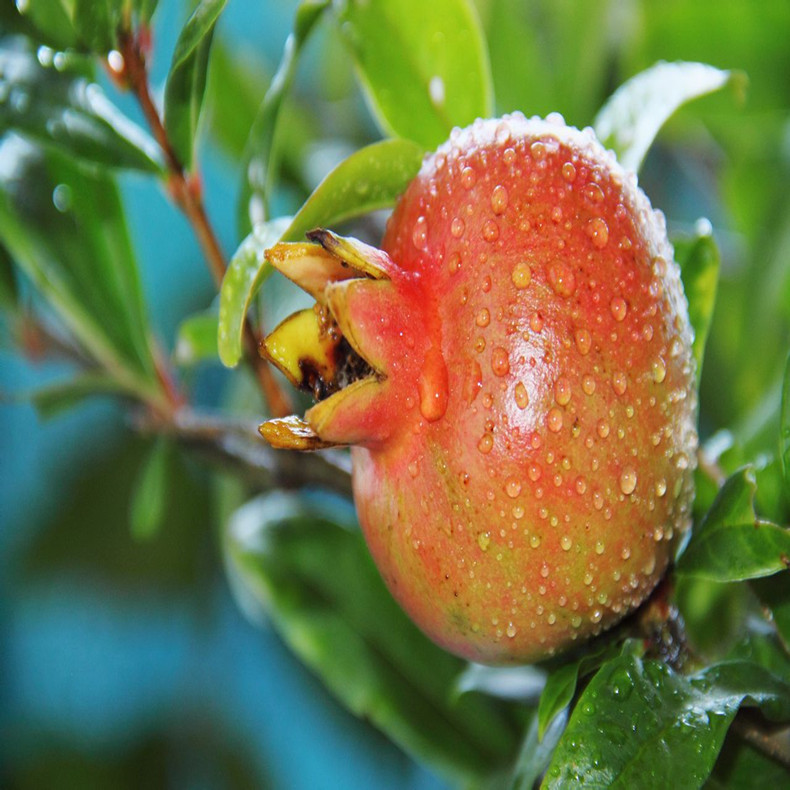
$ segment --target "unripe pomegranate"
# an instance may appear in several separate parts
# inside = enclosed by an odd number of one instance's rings
[[[538,661],[612,625],[644,600],[666,570],[675,539],[689,525],[697,438],[692,336],[679,274],[661,215],[590,130],[569,129],[558,116],[528,120],[519,114],[454,131],[449,141],[427,158],[390,218],[380,250],[323,230],[309,234],[313,244],[279,244],[268,253],[272,264],[315,296],[316,306],[284,321],[266,341],[266,353],[295,383],[313,391],[319,400],[304,417],[265,422],[261,432],[274,446],[308,449],[335,444],[352,444],[354,497],[361,525],[375,561],[395,598],[433,640],[460,656],[488,664]]]

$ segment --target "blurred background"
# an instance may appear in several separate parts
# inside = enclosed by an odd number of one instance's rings
[[[0,713],[0,786],[14,788],[84,787],[273,788],[441,788],[440,779],[416,765],[375,729],[349,715],[290,653],[270,627],[250,624],[234,601],[224,574],[214,485],[199,463],[179,458],[165,527],[151,542],[134,541],[128,527],[129,498],[147,443],[131,431],[120,408],[98,400],[46,422],[22,399],[8,397],[62,376],[63,366],[24,359],[13,351],[4,327],[0,359]],[[672,119],[646,161],[640,182],[656,206],[665,210],[672,235],[690,234],[700,216],[709,218],[722,253],[722,280],[703,380],[703,437],[734,424],[746,444],[770,433],[788,338],[790,243],[790,4],[784,0],[666,0],[660,4],[643,0],[478,0],[477,6],[489,39],[498,113],[520,110],[529,115],[560,111],[572,125],[587,126],[604,100],[622,81],[659,60],[694,60],[744,72],[750,81],[744,98],[729,92],[702,100]],[[200,157],[208,209],[228,254],[238,245],[236,209],[245,136],[281,54],[297,4],[294,0],[231,0],[219,23],[212,59]],[[286,115],[284,177],[275,213],[291,212],[335,163],[378,135],[335,30],[324,24],[308,47]],[[189,228],[156,185],[141,176],[125,175],[121,184],[148,302],[163,349],[172,350],[179,320],[212,301],[213,287]],[[179,0],[161,0],[154,20],[153,81],[161,88],[178,31],[191,9]],[[210,406],[224,396],[225,375],[214,367],[191,372],[201,400]],[[140,118],[129,97],[119,97],[125,111]]]

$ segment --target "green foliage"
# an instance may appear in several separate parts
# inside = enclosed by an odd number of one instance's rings
[[[236,598],[255,619],[265,619],[342,704],[455,786],[502,787],[753,787],[786,784],[789,768],[760,740],[790,729],[790,417],[790,205],[785,134],[790,116],[790,5],[725,2],[715,12],[690,2],[580,3],[570,0],[302,1],[273,77],[216,31],[226,0],[200,0],[176,40],[158,124],[146,132],[115,106],[111,80],[128,88],[122,68],[96,78],[131,34],[139,45],[144,73],[148,24],[156,24],[157,0],[44,0],[0,8],[0,308],[11,339],[33,357],[36,336],[74,370],[28,396],[43,418],[56,416],[96,395],[121,396],[134,425],[155,436],[129,442],[103,463],[97,478],[78,482],[69,505],[26,555],[26,572],[46,576],[63,570],[121,586],[199,591],[205,586],[216,490],[226,497],[220,545]],[[261,413],[260,395],[247,398],[245,375],[213,367],[233,396],[217,400],[217,415],[202,419],[195,363],[218,360],[233,369],[252,351],[252,336],[291,298],[285,279],[274,277],[264,252],[279,240],[298,241],[313,227],[355,222],[364,236],[380,233],[380,218],[368,214],[392,206],[420,166],[423,153],[494,107],[529,114],[559,111],[578,126],[591,124],[667,215],[694,327],[703,450],[699,467],[694,527],[672,571],[668,603],[679,606],[687,627],[678,662],[661,660],[662,641],[628,640],[639,621],[544,666],[495,669],[467,665],[428,642],[392,601],[372,563],[346,500],[327,496],[322,489],[349,492],[342,460],[274,455],[251,439],[242,415]],[[158,179],[186,214],[208,258],[222,258],[198,186],[163,155],[163,136],[186,171],[200,172],[196,139],[204,113],[209,140],[240,167],[240,244],[228,263],[217,301],[195,306],[178,330],[174,349],[160,354],[151,332],[117,172]],[[195,478],[185,447],[223,471]],[[741,107],[722,89],[743,87],[749,73],[749,100]]]

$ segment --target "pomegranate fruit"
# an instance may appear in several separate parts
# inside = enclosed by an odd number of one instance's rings
[[[354,497],[361,525],[376,564],[397,601],[435,642],[476,662],[499,664],[539,661],[612,625],[644,600],[666,570],[675,540],[689,525],[697,442],[695,374],[687,306],[663,219],[637,186],[635,174],[624,171],[591,133],[567,127],[559,116],[533,120],[517,114],[455,130],[447,143],[427,157],[390,218],[380,250],[322,229],[308,235],[312,243],[279,244],[267,253],[273,265],[316,297],[316,305],[284,321],[265,341],[265,352],[294,383],[313,392],[319,401],[304,416],[266,422],[260,431],[274,446],[310,449],[337,444],[352,444]]]

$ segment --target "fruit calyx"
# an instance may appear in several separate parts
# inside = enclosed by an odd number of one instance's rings
[[[270,420],[260,426],[260,434],[275,448],[309,450],[347,444],[375,445],[385,440],[397,423],[398,381],[403,381],[402,368],[415,366],[418,359],[425,360],[425,369],[438,368],[440,379],[444,361],[436,358],[437,343],[428,336],[420,299],[414,297],[419,288],[419,274],[402,270],[385,252],[352,238],[340,236],[323,228],[307,233],[308,243],[281,242],[265,253],[272,266],[316,299],[314,307],[296,312],[284,320],[262,341],[261,352],[297,387],[311,393],[317,402],[304,416]],[[434,396],[433,412],[438,414],[442,398]],[[402,344],[408,345],[408,354],[401,351]],[[415,353],[423,343],[423,354]]]

